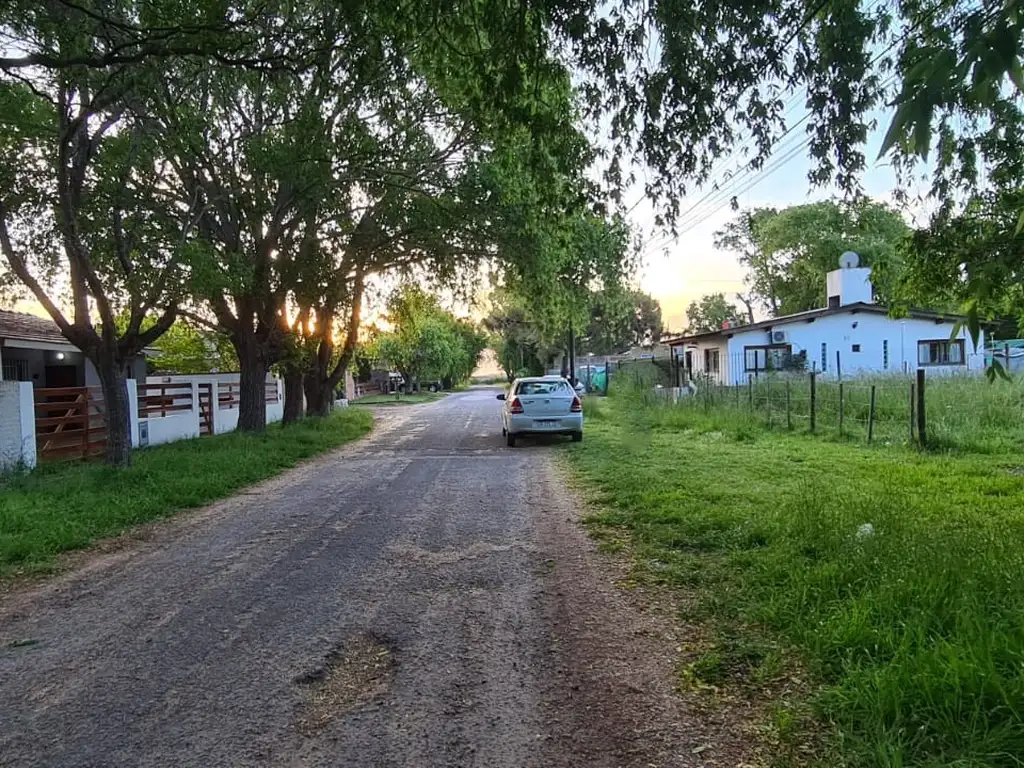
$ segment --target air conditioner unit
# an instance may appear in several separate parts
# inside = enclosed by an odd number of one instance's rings
[[[773,344],[787,343],[789,340],[789,332],[784,330],[773,330],[771,333],[771,340]]]

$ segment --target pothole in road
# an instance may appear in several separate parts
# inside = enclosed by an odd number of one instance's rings
[[[394,659],[392,649],[386,641],[370,633],[362,633],[351,637],[327,656],[319,667],[295,680],[302,693],[304,701],[300,706],[296,719],[296,728],[302,735],[311,736],[320,732],[339,716],[355,710],[385,692],[393,675]]]

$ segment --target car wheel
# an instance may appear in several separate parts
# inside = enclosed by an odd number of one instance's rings
[[[506,443],[508,447],[515,447],[516,441],[516,436],[511,433],[506,433]]]
[[[505,427],[502,427],[501,433],[503,437],[506,437],[507,435],[507,431]]]
[[[572,442],[582,442],[583,438],[583,432],[576,432],[572,434]]]

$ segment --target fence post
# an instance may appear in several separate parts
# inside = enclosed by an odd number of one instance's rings
[[[909,389],[910,396],[909,401],[909,442],[913,443],[914,441],[915,402],[915,383],[911,381]]]
[[[871,443],[873,438],[873,429],[875,416],[876,398],[876,385],[872,385],[870,391],[869,417],[868,422],[868,434],[867,439],[868,443]]]
[[[922,367],[917,370],[917,411],[918,441],[923,448],[927,443],[926,415],[925,400],[925,371]]]
[[[772,412],[771,389],[771,376],[767,376],[766,379],[767,383],[766,392],[767,422],[769,429],[772,427]]]
[[[754,405],[753,382],[753,375],[748,374],[748,395],[749,409],[753,412]]]
[[[841,369],[841,354],[839,348],[836,351],[836,366],[837,377],[840,381],[842,376]]]
[[[89,413],[90,407],[90,395],[87,389],[82,397],[84,400],[84,419],[83,442],[83,458],[88,458],[89,452],[90,417]]]
[[[791,431],[792,427],[791,400],[791,381],[788,377],[786,380],[786,409],[787,429]]]
[[[813,370],[810,374],[810,401],[809,428],[812,433],[816,431],[816,374]]]
[[[740,386],[738,382],[734,388],[735,392],[736,406],[737,411],[740,406]]]
[[[839,433],[842,438],[844,432],[844,386],[841,381],[838,386],[839,399],[838,412]],[[838,357],[838,350],[837,355]]]

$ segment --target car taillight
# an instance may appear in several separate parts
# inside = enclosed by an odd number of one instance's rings
[[[523,407],[518,397],[514,397],[510,404],[510,412],[513,414],[523,414]]]
[[[582,411],[582,405],[580,399],[577,397],[575,397],[570,408],[571,412],[577,413]]]

